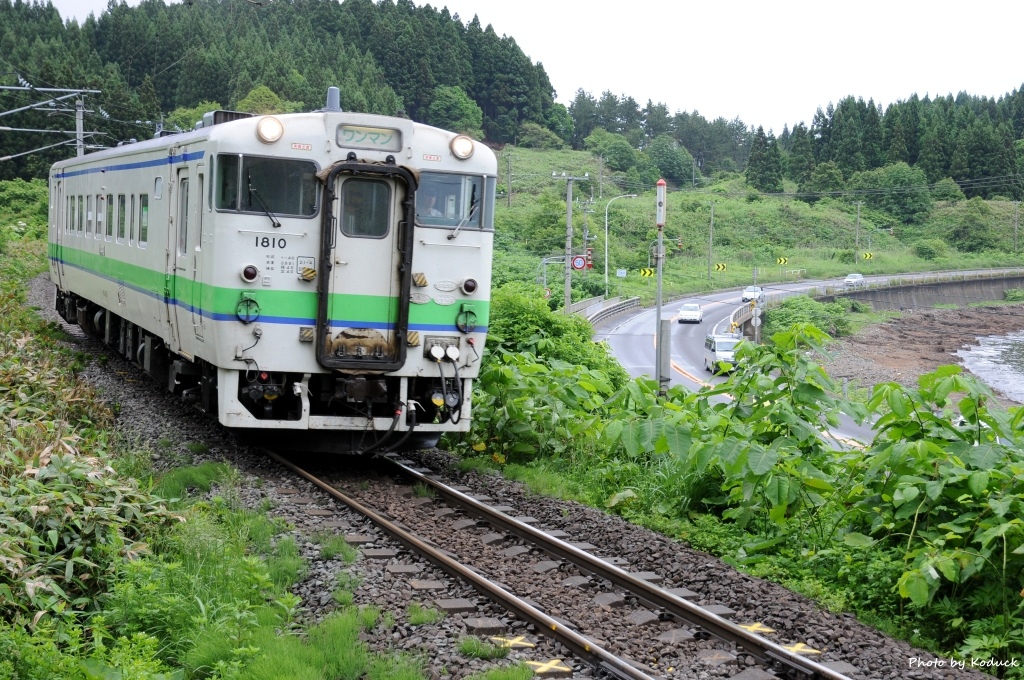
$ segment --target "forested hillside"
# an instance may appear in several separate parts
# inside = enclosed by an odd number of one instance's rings
[[[152,135],[157,126],[189,128],[203,111],[221,107],[263,112],[319,109],[328,86],[339,85],[344,109],[391,114],[473,134],[496,146],[512,143],[521,148],[590,150],[601,159],[601,170],[622,174],[624,188],[643,191],[663,176],[675,187],[698,187],[723,173],[742,172],[750,188],[763,193],[798,193],[808,201],[845,194],[882,207],[907,186],[919,191],[961,192],[968,197],[1019,199],[1022,193],[1020,175],[1024,162],[1024,93],[1019,88],[997,99],[961,94],[920,98],[916,93],[886,108],[851,96],[813,112],[793,112],[795,124],[777,134],[736,118],[707,120],[696,110],[671,112],[666,105],[605,91],[598,97],[579,89],[568,107],[559,104],[543,65],[522,52],[514,38],[476,20],[405,0],[299,0],[261,3],[238,0],[192,0],[167,6],[162,0],[144,0],[135,8],[112,2],[105,12],[82,22],[64,21],[49,3],[0,0],[0,85],[100,89],[86,98],[88,141],[94,147]],[[74,130],[73,117],[66,104],[4,117],[5,126],[28,129]],[[0,179],[42,177],[50,163],[71,153],[60,147],[0,162]],[[19,154],[60,142],[54,133],[10,132],[0,136],[0,156]],[[0,90],[0,112],[40,102],[40,93]],[[923,214],[912,206],[898,217],[911,224]]]

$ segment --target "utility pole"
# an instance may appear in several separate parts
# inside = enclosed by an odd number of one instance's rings
[[[859,236],[860,214],[861,200],[854,203],[857,207],[857,214],[855,232],[855,251],[859,251]]]
[[[1021,203],[1020,201],[1014,201],[1014,255],[1018,254],[1017,253],[1017,212],[1020,207]]]
[[[507,170],[507,176],[506,180],[507,190],[507,207],[511,209],[512,191],[512,156],[511,152],[506,152],[504,155],[506,160]]]
[[[572,244],[572,215],[573,211],[572,192],[573,181],[578,181],[589,179],[589,173],[585,173],[583,177],[578,177],[567,175],[563,172],[560,177],[554,171],[551,176],[555,179],[564,179],[567,183],[566,206],[567,204],[565,257],[564,274],[564,314],[568,315],[571,304]]]
[[[11,110],[0,112],[0,116],[9,115],[32,109],[40,108],[47,105],[54,106],[59,102],[72,98],[76,99],[75,105],[76,125],[76,142],[77,156],[83,156],[85,148],[84,141],[84,123],[83,116],[85,111],[84,107],[83,94],[99,94],[101,90],[53,88],[36,88],[19,76],[20,86],[0,86],[0,90],[26,91],[40,93],[70,93],[59,96],[49,96],[46,100]],[[13,154],[2,159],[5,160],[61,145],[55,144],[28,152]],[[61,113],[67,109],[60,109]]]
[[[659,394],[663,396],[667,393],[668,383],[670,378],[667,371],[663,368],[663,363],[667,365],[670,358],[670,347],[668,347],[670,334],[662,323],[662,281],[664,256],[663,245],[663,235],[665,223],[666,201],[666,181],[660,178],[657,184],[656,201],[656,224],[658,232],[657,251],[657,281],[656,304],[656,359],[655,376],[659,389]]]
[[[84,103],[81,98],[76,101],[76,156],[80,157],[84,155]]]
[[[711,211],[709,231],[708,260],[707,265],[709,286],[711,281],[712,256],[713,236],[714,214],[714,205],[713,201],[710,205]]]

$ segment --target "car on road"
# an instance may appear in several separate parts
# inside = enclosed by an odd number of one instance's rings
[[[860,287],[865,285],[865,281],[863,275],[858,273],[851,273],[846,276],[844,280],[844,285],[848,287]]]
[[[762,288],[758,286],[748,286],[742,293],[742,302],[754,301],[761,302],[764,298],[764,292]]]
[[[700,324],[703,320],[703,314],[700,305],[696,303],[684,303],[681,307],[677,317],[678,323],[695,323]]]
[[[733,364],[735,348],[744,338],[739,334],[708,334],[705,339],[704,356],[704,364],[705,370],[715,373],[724,371],[719,363]]]

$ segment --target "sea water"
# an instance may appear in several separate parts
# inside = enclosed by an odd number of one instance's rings
[[[1024,332],[1018,332],[1004,336],[988,336],[978,338],[979,344],[968,349],[961,349],[957,353],[964,367],[995,390],[1017,402],[1024,403]]]

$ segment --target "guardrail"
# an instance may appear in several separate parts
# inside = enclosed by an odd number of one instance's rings
[[[602,303],[604,299],[604,296],[597,296],[571,304],[569,307],[569,314],[576,314],[589,308]]]
[[[598,311],[586,317],[591,324],[597,323],[626,310],[640,306],[640,297],[634,297],[612,304],[604,306]]]

